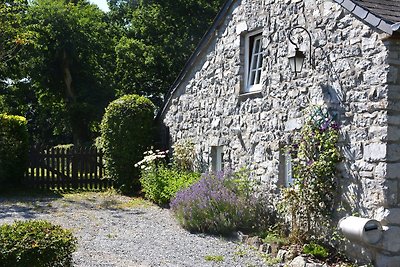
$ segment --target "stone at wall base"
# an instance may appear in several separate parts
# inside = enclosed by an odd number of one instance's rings
[[[399,267],[400,265],[400,256],[390,257],[382,254],[378,254],[376,257],[375,263],[374,266],[377,267]]]
[[[290,263],[289,266],[292,267],[306,267],[307,262],[305,258],[301,256],[299,256],[295,257]]]

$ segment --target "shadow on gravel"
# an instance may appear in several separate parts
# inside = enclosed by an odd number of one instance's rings
[[[116,200],[112,199],[104,199],[100,200],[87,198],[77,199],[70,199],[66,198],[68,199],[61,199],[63,200],[61,201],[67,205],[72,205],[79,208],[84,209],[92,210],[96,209],[107,210],[120,211],[124,211],[124,209],[119,207],[122,203]]]
[[[38,199],[16,198],[8,199],[0,198],[0,219],[4,219],[10,217],[21,217],[25,219],[34,219],[38,217],[38,214],[48,213],[52,213],[58,210],[52,206],[52,202],[56,199]]]

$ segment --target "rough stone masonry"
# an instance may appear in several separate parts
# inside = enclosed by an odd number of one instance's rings
[[[169,128],[172,143],[182,139],[189,139],[194,141],[199,161],[206,171],[211,164],[211,151],[213,146],[223,147],[223,166],[235,169],[246,166],[273,191],[283,184],[282,169],[282,146],[287,142],[290,135],[301,127],[307,115],[306,110],[313,105],[327,106],[332,114],[337,114],[340,126],[340,149],[344,160],[338,165],[339,189],[345,211],[342,215],[358,214],[362,217],[378,219],[386,227],[379,245],[363,248],[349,243],[348,254],[362,262],[372,259],[376,266],[400,266],[400,196],[399,192],[400,160],[400,40],[365,24],[333,1],[313,0],[243,0],[233,1],[220,23],[212,30],[213,37],[199,49],[193,65],[187,67],[160,116],[165,126]],[[260,92],[243,93],[245,69],[245,35],[260,29],[262,34],[263,60]],[[294,46],[288,41],[288,33],[296,24],[305,27],[311,34],[312,53],[315,61],[315,70],[308,62],[309,53],[308,49],[309,43],[307,36],[300,40],[300,50],[307,52],[304,69],[295,78],[289,67],[288,55],[294,52]]]

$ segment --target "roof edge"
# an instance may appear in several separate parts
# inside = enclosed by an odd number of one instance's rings
[[[396,24],[396,23],[393,24],[389,23],[369,10],[364,8],[350,0],[334,0],[334,2],[335,2],[366,23],[388,34],[393,35],[399,28]]]
[[[213,22],[207,31],[203,36],[195,50],[191,55],[176,79],[170,88],[165,96],[164,102],[156,116],[156,120],[162,116],[165,112],[175,92],[189,71],[192,67],[194,63],[203,50],[214,36],[215,31],[221,23],[226,16],[227,13],[230,9],[232,5],[236,0],[227,0],[221,8],[215,18]]]

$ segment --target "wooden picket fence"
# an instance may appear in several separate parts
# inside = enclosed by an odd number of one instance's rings
[[[47,189],[104,189],[112,186],[111,181],[107,178],[103,162],[103,152],[95,148],[57,148],[35,147],[30,149],[29,163],[29,167],[25,175],[26,182],[31,186],[36,188]]]

